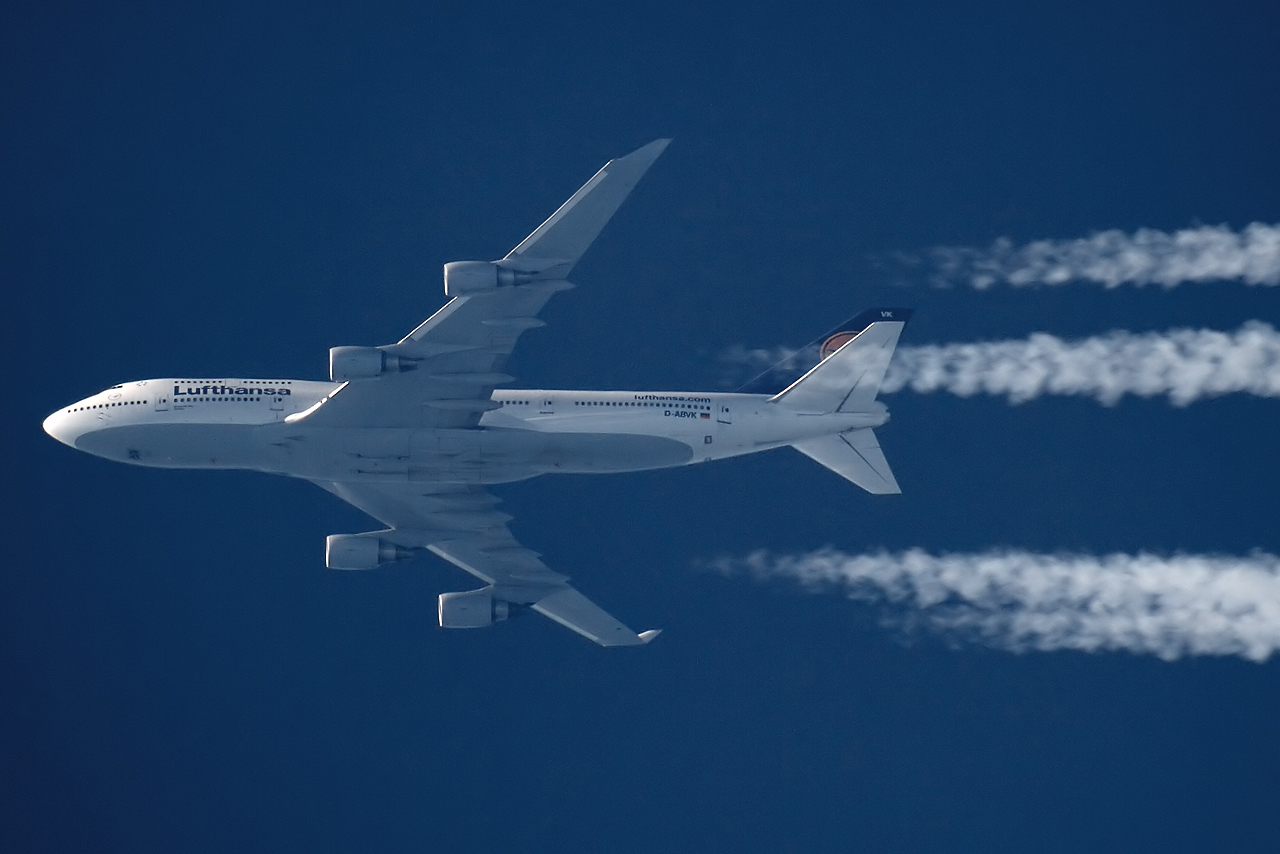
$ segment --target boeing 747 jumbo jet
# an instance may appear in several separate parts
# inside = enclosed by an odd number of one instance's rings
[[[488,486],[553,473],[613,473],[682,466],[791,446],[873,494],[900,492],[872,431],[889,417],[876,397],[909,310],[877,309],[859,316],[820,341],[808,366],[782,365],[735,393],[499,389],[513,379],[504,370],[522,332],[545,325],[537,316],[552,295],[574,287],[566,277],[670,140],[658,140],[608,163],[536,230],[502,259],[444,264],[445,305],[397,343],[376,347],[342,346],[330,350],[330,381],[211,378],[150,379],[119,384],[49,415],[42,426],[52,437],[73,448],[123,463],[161,468],[244,469],[308,479],[388,526],[380,531],[327,537],[326,566],[340,570],[365,570],[408,559],[424,548],[485,582],[480,589],[439,595],[438,618],[442,628],[481,628],[531,609],[604,646],[644,645],[659,631],[635,632],[593,603],[512,536]]]

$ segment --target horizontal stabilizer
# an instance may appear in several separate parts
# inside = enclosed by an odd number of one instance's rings
[[[872,494],[899,494],[901,490],[871,428],[860,428],[843,433],[795,443],[792,447]]]

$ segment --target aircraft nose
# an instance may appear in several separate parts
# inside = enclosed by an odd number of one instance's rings
[[[74,448],[75,444],[76,432],[72,429],[70,416],[67,412],[60,410],[47,417],[43,423],[43,428],[51,437],[64,444]]]

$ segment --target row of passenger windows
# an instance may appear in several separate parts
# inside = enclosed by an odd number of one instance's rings
[[[73,408],[67,411],[72,412],[99,409],[106,408],[129,405],[141,405],[147,403],[146,399],[139,401],[123,401],[101,404]]]
[[[259,402],[264,398],[260,397],[185,397],[174,400],[175,405],[192,402]]]
[[[676,408],[703,410],[710,411],[710,406],[706,406],[684,403],[675,403],[642,401],[638,402],[628,401],[575,401],[574,406],[616,406],[639,407],[656,407],[669,409]]]
[[[210,384],[215,382],[220,383],[226,383],[225,379],[214,380],[204,379],[198,379],[194,380],[188,379],[174,379],[173,383],[186,383],[194,385]],[[292,380],[255,380],[254,382],[264,386],[270,385],[277,386],[292,385]],[[241,380],[241,384],[250,384],[245,381]]]
[[[185,397],[180,401],[174,400],[175,405],[179,403],[200,402],[260,402],[265,398],[259,397]],[[122,401],[72,408],[67,412],[75,412],[130,405],[145,405],[147,400],[140,401]]]

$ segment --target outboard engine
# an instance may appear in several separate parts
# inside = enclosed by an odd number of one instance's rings
[[[504,600],[493,597],[493,586],[471,591],[440,594],[438,607],[439,623],[442,628],[477,628],[486,627],[509,618],[518,607]]]
[[[534,278],[535,274],[499,266],[496,262],[472,261],[447,262],[443,269],[445,292],[448,297],[494,290],[500,287],[507,287],[527,283]]]
[[[326,538],[326,566],[331,569],[348,570],[364,570],[373,569],[384,563],[395,562],[408,559],[413,556],[413,551],[383,540],[371,534],[359,535],[331,535]]]

